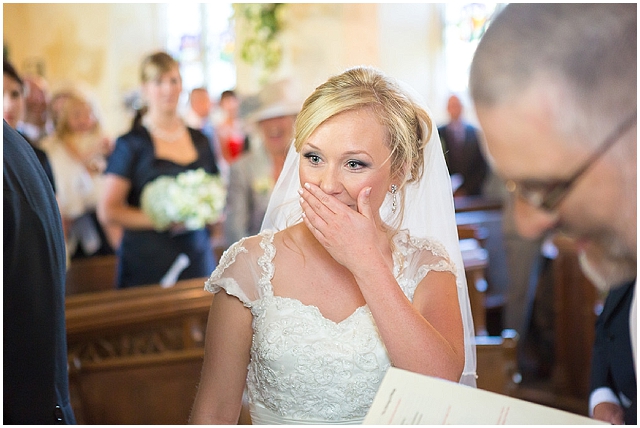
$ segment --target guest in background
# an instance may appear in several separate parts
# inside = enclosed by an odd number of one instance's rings
[[[130,131],[142,126],[142,120],[148,109],[147,106],[141,106],[140,108],[136,108],[133,113],[133,117],[131,121]]]
[[[68,382],[66,331],[65,326],[65,284],[66,274],[65,245],[61,221],[54,193],[40,164],[26,140],[4,121],[3,132],[3,423],[7,425],[18,424],[42,425],[60,423],[75,424],[75,418],[70,402]]]
[[[222,113],[221,119],[217,126],[217,133],[224,159],[229,165],[236,161],[245,150],[245,146],[246,134],[244,128],[243,122],[239,116],[239,111],[240,103],[237,95],[234,90],[224,90],[220,96],[219,107]]]
[[[213,103],[208,91],[205,87],[199,87],[194,89],[190,92],[189,99],[189,108],[185,115],[185,122],[187,126],[200,131],[209,139],[212,149],[216,157],[218,164],[218,168],[222,176],[228,178],[228,169],[229,167],[224,158],[216,130],[213,124],[212,117],[212,111]]]
[[[448,100],[447,109],[450,119],[449,124],[437,128],[439,133],[450,174],[455,175],[463,181],[455,191],[455,196],[472,196],[481,195],[487,171],[487,165],[480,148],[480,139],[478,129],[463,120],[463,106],[459,96],[451,95]]]
[[[47,105],[48,101],[47,84],[43,78],[38,76],[29,76],[24,78],[25,90],[25,115],[24,119],[20,124],[18,130],[30,140],[32,144],[39,145],[41,139],[45,137],[48,133],[47,126]]]
[[[13,66],[8,61],[4,60],[3,63],[3,118],[11,128],[16,129],[21,122],[24,116],[25,107],[24,90],[24,83]],[[55,182],[51,166],[47,156],[45,152],[31,142],[26,136],[21,134],[22,137],[29,142],[42,166],[55,192]]]
[[[218,174],[215,156],[206,137],[199,131],[186,127],[178,112],[178,105],[182,84],[178,62],[165,52],[156,52],[143,59],[141,70],[142,92],[147,105],[147,113],[142,117],[141,124],[116,140],[115,149],[109,158],[106,171],[105,190],[98,206],[98,213],[102,223],[117,225],[125,229],[118,252],[118,267],[117,284],[120,288],[159,283],[182,253],[188,257],[188,265],[179,274],[178,279],[205,277],[215,268],[216,263],[207,228],[186,231],[181,224],[168,231],[156,231],[151,218],[139,208],[143,187],[160,176],[176,176],[182,172],[202,168],[210,174]]]
[[[23,119],[25,110],[24,89],[24,83],[13,66],[7,60],[3,60],[3,119],[15,130],[19,122]]]
[[[97,221],[96,206],[103,190],[104,177],[103,173],[106,166],[106,158],[111,150],[111,142],[103,133],[88,101],[78,93],[68,93],[62,102],[54,133],[44,138],[41,144],[51,163],[53,174],[57,185],[56,194],[62,219],[68,253],[71,259],[110,254],[114,253],[112,243],[118,242],[118,230],[106,229]]]
[[[637,258],[637,4],[510,4],[496,17],[479,43],[471,66],[470,87],[479,120],[486,136],[487,153],[498,174],[505,179],[515,198],[515,220],[522,235],[531,238],[559,232],[575,239],[581,267],[587,277],[602,290],[610,290],[597,323],[591,374],[590,414],[596,419],[616,424],[637,424],[636,352],[637,330],[636,286]]]
[[[63,89],[53,93],[48,103],[47,109],[48,121],[47,120],[48,125],[51,129],[50,133],[54,132],[58,122],[64,103],[67,98],[75,93],[72,89]]]
[[[244,237],[255,235],[259,232],[272,190],[281,172],[293,134],[293,129],[296,115],[300,110],[302,103],[297,92],[297,85],[289,79],[272,83],[263,88],[258,97],[260,104],[257,111],[250,116],[250,122],[254,123],[258,132],[250,150],[242,155],[239,160],[231,165],[225,212],[224,231],[226,247]]]

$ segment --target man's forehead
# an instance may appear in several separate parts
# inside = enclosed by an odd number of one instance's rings
[[[553,125],[553,118],[546,106],[530,98],[523,99],[493,107],[487,107],[477,106],[476,111],[484,135],[483,146],[488,162],[501,177],[515,179],[550,176],[557,177],[561,174],[566,161],[564,152],[565,148],[560,136]]]

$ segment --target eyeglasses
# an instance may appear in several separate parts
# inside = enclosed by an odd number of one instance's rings
[[[507,190],[511,193],[516,195],[534,207],[549,212],[553,212],[568,194],[575,183],[614,143],[618,141],[622,135],[636,123],[637,115],[637,109],[632,114],[615,129],[613,133],[609,135],[598,149],[566,180],[558,180],[550,182],[526,182],[518,183],[510,179],[506,183]]]

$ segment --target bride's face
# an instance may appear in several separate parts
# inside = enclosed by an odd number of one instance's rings
[[[377,214],[391,185],[390,151],[386,144],[387,138],[386,128],[380,124],[371,111],[366,108],[354,111],[348,111],[334,116],[317,128],[300,149],[300,182],[316,184],[326,193],[333,196],[351,208],[357,211],[357,199],[361,190],[366,187],[371,187],[370,201],[373,212]]]

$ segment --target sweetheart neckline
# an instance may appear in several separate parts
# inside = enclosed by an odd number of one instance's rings
[[[365,310],[369,306],[365,303],[364,305],[358,307],[345,318],[338,322],[326,317],[320,310],[316,305],[306,304],[296,298],[277,295],[272,294],[271,297],[275,299],[290,301],[295,303],[314,312],[321,318],[325,321],[337,327],[347,323],[351,319],[357,314]]]

